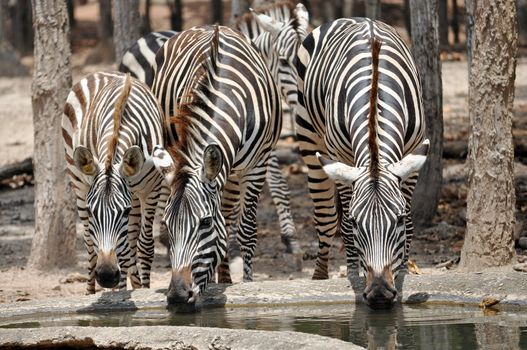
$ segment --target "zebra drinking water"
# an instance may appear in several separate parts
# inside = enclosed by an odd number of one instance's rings
[[[87,284],[87,293],[95,293],[95,279],[101,287],[112,288],[118,284],[120,289],[126,289],[127,273],[130,268],[132,287],[150,287],[150,271],[154,253],[154,244],[152,236],[152,225],[157,206],[163,207],[168,194],[162,182],[163,178],[156,170],[152,160],[155,145],[163,145],[163,117],[159,105],[147,86],[123,73],[92,73],[73,86],[68,96],[62,120],[62,131],[67,163],[67,167],[77,199],[77,209],[84,228],[84,240],[89,256],[89,278]]]
[[[308,167],[308,185],[315,207],[314,220],[319,239],[319,248],[313,280],[328,278],[328,257],[331,241],[337,230],[341,232],[345,244],[349,271],[357,268],[357,255],[368,280],[363,299],[373,307],[391,307],[397,293],[393,280],[400,269],[405,267],[413,231],[410,208],[412,195],[417,179],[417,172],[424,163],[428,149],[428,140],[423,141],[425,129],[420,83],[417,71],[409,51],[394,29],[381,22],[362,18],[336,20],[318,27],[304,41],[298,53],[297,68],[299,75],[299,113],[297,117],[297,133],[303,159]]]
[[[169,135],[167,139],[168,151],[158,148],[154,153],[155,164],[170,185],[171,193],[167,202],[165,218],[170,235],[170,253],[172,268],[172,276],[167,297],[169,303],[192,303],[212,278],[216,268],[226,255],[228,237],[240,242],[243,255],[243,280],[252,281],[252,260],[256,243],[256,212],[259,196],[265,180],[269,155],[279,136],[282,122],[280,100],[276,87],[264,62],[249,40],[236,31],[222,26],[204,26],[189,29],[168,40],[156,56],[156,68],[153,89],[166,115],[170,116]],[[229,243],[229,248],[237,245]]]

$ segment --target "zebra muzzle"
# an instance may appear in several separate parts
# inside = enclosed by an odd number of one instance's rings
[[[167,295],[167,300],[168,304],[179,304],[186,303],[191,304],[196,302],[197,296],[194,292],[192,288],[192,284],[191,269],[188,267],[177,269],[172,270],[172,276]]]
[[[376,273],[369,269],[367,277],[367,284],[363,294],[363,297],[368,306],[374,309],[382,309],[391,308],[394,304],[397,295],[397,291],[394,286],[394,279],[390,267],[385,267],[381,273]]]
[[[115,250],[111,250],[110,252],[99,252],[97,259],[97,263],[95,271],[95,275],[97,282],[101,287],[106,288],[113,288],[117,286],[120,280],[120,270]]]

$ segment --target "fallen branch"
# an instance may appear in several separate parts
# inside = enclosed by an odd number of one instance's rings
[[[33,161],[31,157],[29,157],[22,161],[17,163],[5,165],[0,167],[0,181],[12,178],[14,176],[24,174],[33,175]]]

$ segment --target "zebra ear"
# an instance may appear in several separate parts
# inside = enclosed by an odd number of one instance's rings
[[[308,28],[309,24],[309,14],[307,10],[303,4],[299,2],[296,6],[295,10],[296,18],[297,18],[300,25],[301,29],[307,33]],[[302,40],[304,39],[303,37]]]
[[[126,178],[134,176],[138,174],[144,165],[145,159],[143,152],[139,146],[135,145],[127,150],[124,155],[122,163],[120,169],[121,174]]]
[[[282,22],[277,21],[269,16],[257,12],[251,8],[250,9],[250,10],[257,23],[266,31],[271,33],[272,36],[276,36],[284,26],[285,24]]]
[[[429,148],[429,141],[427,138],[420,146],[411,153],[407,155],[402,159],[398,162],[387,166],[388,170],[401,179],[401,182],[405,181],[406,179],[414,173],[420,170],[424,163],[425,163]]]
[[[203,168],[202,177],[202,181],[210,183],[215,179],[221,170],[223,165],[223,155],[219,145],[211,144],[206,147],[204,151]]]
[[[175,164],[172,158],[168,152],[161,146],[158,145],[154,147],[152,158],[156,168],[165,179],[168,185],[171,185],[175,177]]]
[[[323,169],[328,176],[333,180],[341,183],[348,184],[353,184],[361,173],[363,169],[359,168],[350,166],[343,163],[324,158],[317,151],[316,155],[318,159],[322,165]]]
[[[73,156],[74,162],[76,167],[84,174],[89,176],[93,176],[98,172],[99,168],[90,150],[83,146],[79,146],[75,148]]]

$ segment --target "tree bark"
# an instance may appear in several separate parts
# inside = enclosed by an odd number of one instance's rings
[[[477,0],[465,0],[465,31],[466,37],[467,57],[467,61],[470,73],[471,62],[472,64],[473,44],[474,19],[475,1]]]
[[[115,56],[119,63],[126,50],[134,44],[136,40],[140,38],[140,25],[139,4],[139,0],[129,0],[127,1],[113,1],[114,25],[114,34]]]
[[[438,0],[410,0],[410,6],[411,10],[412,54],[420,74],[423,97],[427,136],[430,141],[430,147],[426,162],[420,172],[419,179],[414,194],[413,205],[414,221],[417,228],[422,228],[430,224],[436,212],[440,194],[442,179],[443,126],[441,65],[439,54],[438,7]]]
[[[33,39],[32,16],[32,8],[30,0],[17,0],[13,5],[11,17],[12,17],[12,23],[13,45],[20,55],[32,54],[33,46]]]
[[[365,16],[372,19],[379,19],[381,15],[381,1],[379,0],[365,0]]]
[[[469,109],[470,125],[468,163],[469,167],[467,205],[467,227],[464,245],[461,252],[460,267],[470,270],[479,270],[485,267],[507,265],[514,257],[515,197],[513,167],[512,116],[518,33],[516,11],[516,0],[479,0],[474,9],[474,25],[472,55],[472,63],[469,76]]]
[[[65,171],[65,158],[60,125],[64,103],[72,82],[71,72],[68,13],[65,2],[60,0],[33,0],[33,13],[35,33],[34,57],[35,61],[32,94],[34,133],[35,210],[35,233],[32,244],[28,265],[40,269],[71,266],[76,260],[75,249],[75,199]]]
[[[231,5],[231,24],[234,24],[239,16],[243,15],[244,13],[248,12],[251,5],[249,0],[232,0]]]
[[[349,18],[354,16],[354,0],[343,0],[342,11],[342,16],[345,18]]]
[[[455,44],[459,44],[460,40],[459,35],[459,29],[460,31],[459,24],[459,16],[458,5],[457,0],[452,0],[452,18],[451,25],[453,33],[454,42]]]
[[[524,45],[527,44],[527,0],[517,0],[518,19],[519,27],[519,39],[520,43]]]
[[[84,64],[89,65],[98,64],[102,62],[109,63],[114,62],[116,58],[115,55],[115,49],[113,39],[112,5],[111,0],[99,0],[99,21],[98,32],[99,40],[96,46],[91,49],[85,60]]]
[[[151,26],[151,0],[146,0],[145,3],[145,13],[143,17],[142,15],[141,22],[141,35],[145,35],[151,32],[152,31]]]

